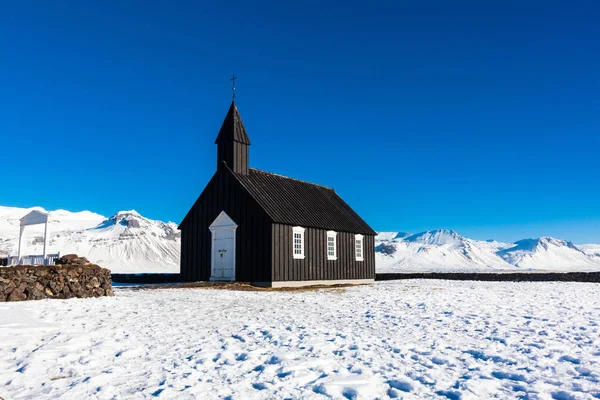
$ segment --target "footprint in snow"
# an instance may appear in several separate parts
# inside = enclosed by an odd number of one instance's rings
[[[328,395],[325,387],[323,384],[319,384],[313,387],[313,392],[315,392],[315,393],[327,396]]]
[[[573,364],[579,364],[581,363],[580,359],[567,355],[566,355],[559,358],[558,361],[563,362],[569,362]]]
[[[411,383],[407,381],[397,380],[391,380],[387,381],[387,383],[391,388],[399,390],[405,392],[409,392],[413,390],[413,387]]]
[[[272,356],[265,362],[268,364],[272,365],[279,364],[281,361],[281,359],[276,356]]]
[[[431,362],[437,365],[443,365],[447,363],[447,361],[443,359],[437,357],[433,357],[431,360]]]
[[[232,338],[239,340],[241,342],[245,343],[246,341],[242,336],[235,334],[231,336],[233,337]]]
[[[579,374],[581,376],[585,377],[592,376],[592,372],[590,369],[583,367],[576,367],[575,369]]]
[[[279,372],[277,375],[277,377],[281,379],[286,378],[286,377],[291,375],[293,373],[290,371],[282,371],[284,372]]]
[[[498,371],[494,371],[491,375],[495,378],[499,379],[516,381],[523,382],[527,382],[527,380],[525,376],[519,374],[504,372]]]
[[[353,388],[344,388],[342,392],[343,397],[349,400],[353,400],[358,399],[358,392]]]
[[[557,392],[553,392],[552,394],[552,398],[556,400],[574,400],[577,398],[576,397],[567,392],[563,391],[559,391]]]
[[[445,397],[451,400],[459,400],[461,399],[461,395],[459,392],[447,390],[448,391],[443,391],[441,390],[436,392],[437,395]]]

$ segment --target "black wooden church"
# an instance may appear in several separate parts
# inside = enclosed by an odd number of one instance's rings
[[[375,276],[374,230],[347,204],[331,188],[255,169],[249,167],[249,151],[250,141],[235,103],[232,102],[215,142],[217,146],[217,167],[216,172],[179,226],[181,233],[181,274],[184,281],[238,281],[273,287],[342,283],[368,283],[373,281]]]

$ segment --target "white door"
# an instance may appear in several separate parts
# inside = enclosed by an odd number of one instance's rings
[[[230,281],[235,279],[235,257],[234,250],[235,230],[224,228],[216,228],[213,232],[213,238],[214,242],[213,249],[213,264],[214,266],[212,280],[225,280]]]

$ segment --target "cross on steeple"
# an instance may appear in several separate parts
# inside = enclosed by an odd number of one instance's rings
[[[232,74],[232,78],[229,80],[232,81],[232,100],[236,99],[235,98],[235,79],[239,78],[234,75],[236,74]]]

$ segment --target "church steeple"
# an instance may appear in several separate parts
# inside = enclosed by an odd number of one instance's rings
[[[248,174],[249,164],[249,145],[251,144],[234,100],[231,105],[220,130],[215,142],[217,145],[217,169],[225,162],[234,172],[242,174]]]

